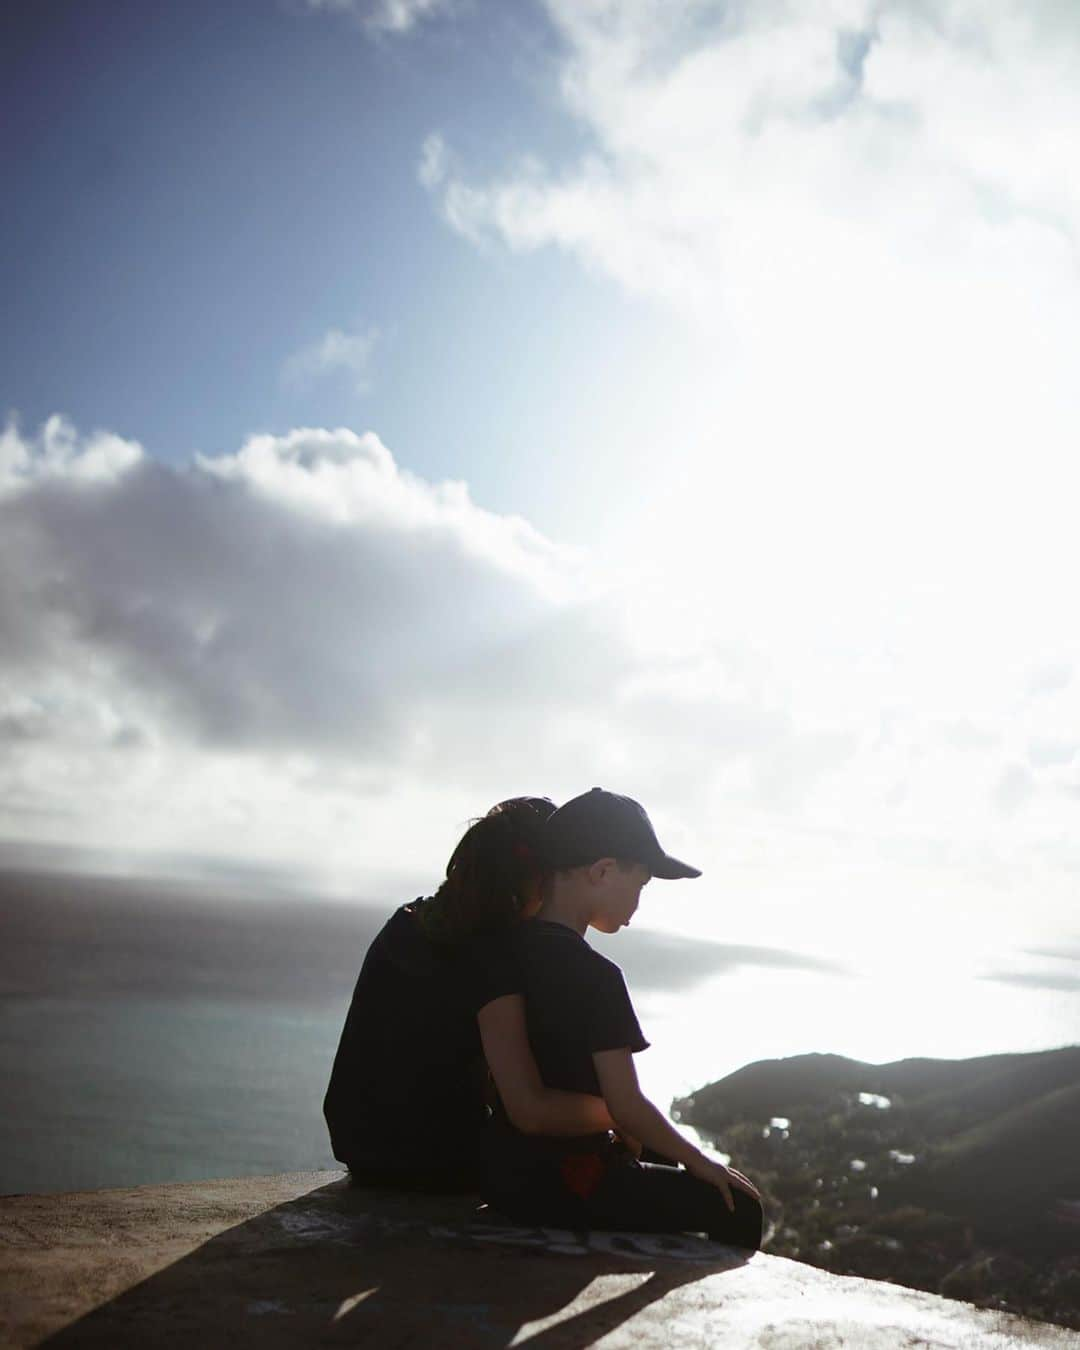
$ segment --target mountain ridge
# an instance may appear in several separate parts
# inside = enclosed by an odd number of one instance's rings
[[[704,1133],[759,1185],[774,1223],[772,1250],[841,1273],[869,1276],[976,1299],[1080,1326],[1080,1045],[1042,1051],[982,1056],[965,1060],[907,1059],[876,1065],[829,1053],[754,1062],[672,1103],[673,1116]]]

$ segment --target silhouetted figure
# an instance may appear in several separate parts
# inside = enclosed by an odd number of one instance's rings
[[[756,1250],[762,1237],[762,1209],[756,1188],[740,1173],[706,1157],[680,1134],[639,1089],[631,1056],[647,1047],[619,968],[591,948],[583,936],[589,926],[611,934],[629,922],[649,878],[697,877],[701,872],[665,854],[642,807],[628,798],[595,789],[567,803],[546,820],[542,840],[545,862],[553,870],[537,917],[515,928],[509,940],[521,969],[530,1042],[544,1083],[574,1093],[601,1094],[626,1143],[601,1130],[575,1139],[527,1136],[499,1111],[484,1186],[485,1197],[500,1211],[521,1221],[575,1228],[605,1228],[653,1231],[699,1230],[718,1240]],[[641,1163],[636,1156],[642,1144],[671,1163]]]
[[[355,987],[324,1102],[333,1152],[360,1184],[434,1190],[475,1190],[479,1182],[484,1128],[489,1118],[486,1055],[507,1115],[523,1130],[542,1128],[557,1136],[607,1128],[612,1122],[600,1098],[545,1090],[527,1043],[519,974],[501,937],[538,903],[543,874],[539,851],[539,829],[555,807],[547,798],[525,798],[505,800],[472,824],[455,849],[437,892],[397,909],[371,944]]]

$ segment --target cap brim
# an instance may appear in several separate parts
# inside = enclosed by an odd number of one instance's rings
[[[702,876],[702,871],[666,854],[655,861],[650,867],[652,876],[661,879],[672,879],[695,878]]]

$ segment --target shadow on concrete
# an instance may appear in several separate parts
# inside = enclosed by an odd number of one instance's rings
[[[700,1243],[695,1259],[666,1255],[644,1255],[615,1236],[604,1251],[582,1246],[582,1235],[544,1235],[496,1228],[478,1218],[475,1198],[419,1197],[353,1189],[339,1180],[219,1233],[181,1259],[90,1312],[42,1343],[54,1350],[70,1347],[212,1344],[230,1347],[359,1344],[383,1347],[476,1346],[587,1347],[675,1289],[746,1263],[751,1253]]]

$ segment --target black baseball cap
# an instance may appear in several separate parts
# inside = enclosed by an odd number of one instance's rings
[[[701,876],[701,871],[665,853],[643,807],[633,799],[597,787],[562,804],[544,823],[542,830],[546,863],[554,870],[587,865],[602,857],[638,862],[648,867],[653,876],[662,879],[694,878]]]

